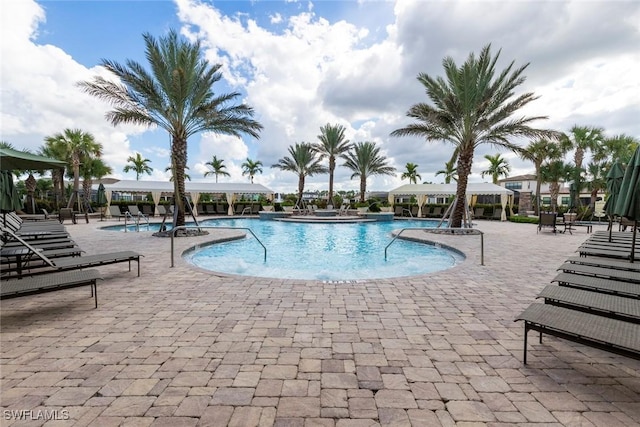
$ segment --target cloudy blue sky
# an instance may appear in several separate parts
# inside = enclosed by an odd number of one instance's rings
[[[0,3],[1,139],[19,148],[39,149],[45,137],[72,127],[91,132],[104,146],[104,158],[114,169],[114,178],[135,179],[135,175],[122,173],[127,157],[137,152],[150,159],[154,174],[143,179],[166,180],[165,168],[169,163],[169,136],[162,131],[128,126],[112,127],[103,117],[110,106],[81,92],[75,83],[105,72],[97,66],[102,58],[124,63],[128,58],[145,63],[142,33],[162,36],[171,28],[194,40],[200,39],[210,62],[223,64],[223,80],[217,92],[240,91],[242,100],[253,106],[264,130],[259,141],[203,134],[189,140],[188,166],[192,180],[203,180],[204,164],[215,155],[224,160],[232,176],[223,180],[245,182],[240,165],[247,157],[264,162],[265,168],[255,180],[277,191],[295,192],[296,176],[270,168],[296,142],[316,142],[320,126],[330,123],[345,125],[350,141],[374,141],[380,145],[392,164],[401,171],[407,162],[417,163],[423,181],[442,182],[435,174],[450,157],[452,148],[444,143],[427,143],[418,139],[389,137],[389,132],[410,123],[404,114],[412,104],[427,100],[416,76],[421,72],[441,76],[443,57],[450,56],[459,62],[488,43],[502,51],[500,65],[530,63],[522,91],[532,91],[541,97],[525,109],[524,114],[549,116],[537,126],[567,132],[574,124],[603,127],[609,136],[623,133],[640,138],[640,1],[607,1],[365,1],[61,1],[4,0]],[[479,173],[488,166],[483,154],[495,154],[499,151],[489,146],[476,151],[471,181],[483,181]],[[402,184],[398,176],[370,178],[368,189],[387,190]],[[345,168],[337,168],[336,189],[358,189],[358,183]],[[512,175],[533,172],[531,165],[504,151],[512,166]],[[308,179],[308,189],[327,189],[327,175]]]

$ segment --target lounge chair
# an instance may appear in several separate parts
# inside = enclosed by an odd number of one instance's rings
[[[410,211],[409,213],[411,217],[416,217],[418,216],[419,208],[418,206],[412,206]]]
[[[476,219],[482,218],[484,214],[484,208],[482,207],[478,207],[474,209],[473,218]]]
[[[235,204],[234,207],[234,214],[237,215],[242,215],[242,214],[244,210],[245,205],[243,204]]]
[[[640,323],[640,301],[624,297],[613,295],[553,285],[548,285],[536,296],[539,298],[544,298],[545,304],[549,304],[617,319],[635,323]]]
[[[552,212],[540,212],[539,217],[539,221],[537,229],[537,234],[544,228],[550,228],[553,233],[557,233],[556,224],[556,217],[557,219],[556,213]]]
[[[118,218],[119,221],[121,217],[124,217],[124,214],[122,214],[120,209],[119,206],[114,205],[110,205],[109,208],[109,213],[112,218]]]
[[[59,210],[59,214],[58,218],[60,223],[63,224],[65,220],[69,219],[70,221],[71,219],[72,224],[77,224],[77,216],[75,212],[70,208],[60,208]]]
[[[220,215],[224,215],[227,214],[227,210],[223,204],[219,203],[217,203],[216,206],[215,213]]]
[[[640,271],[621,270],[602,266],[586,265],[567,262],[560,266],[558,269],[564,272],[583,275],[603,278],[608,279],[619,280],[638,283],[640,286]]]
[[[97,280],[102,278],[98,270],[92,269],[80,270],[50,273],[46,275],[27,277],[16,279],[3,280],[0,286],[0,299],[6,299],[49,292],[66,289],[84,286],[91,286],[91,295],[94,299],[96,309],[98,305],[97,300]]]
[[[251,214],[254,215],[259,215],[259,213],[261,209],[261,205],[259,204],[254,204],[252,205],[251,206]]]
[[[154,215],[154,207],[146,204],[142,206],[142,213],[148,217],[153,217]]]
[[[137,262],[137,270],[138,278],[140,275],[140,258],[142,255],[132,251],[123,251],[110,253],[106,253],[61,259],[54,261],[50,259],[39,250],[11,232],[6,231],[10,236],[21,243],[25,248],[29,249],[31,255],[40,259],[45,264],[44,268],[32,271],[25,275],[31,276],[41,274],[47,274],[53,271],[61,271],[81,269],[124,262],[128,262],[129,268],[131,272],[131,261]]]
[[[580,256],[594,256],[627,260],[631,261],[631,250],[630,246],[627,250],[606,249],[601,247],[587,246],[582,245],[579,249]],[[633,258],[633,261],[640,261],[640,253],[636,252]]]
[[[618,295],[630,298],[640,299],[640,286],[636,283],[627,282],[623,281],[583,275],[564,272],[560,272],[552,281],[562,286],[605,293]]]
[[[548,304],[533,303],[526,310],[516,317],[515,321],[524,321],[524,346],[523,363],[527,364],[527,336],[530,329],[540,332],[540,343],[542,343],[542,333],[552,335],[582,344],[640,360],[640,324],[619,320]]]
[[[443,213],[442,210],[443,208],[439,206],[435,206],[437,207],[434,207],[432,212],[430,213],[429,217],[435,218],[439,218],[442,217]]]
[[[620,270],[634,271],[640,274],[640,263],[631,263],[627,261],[621,261],[613,259],[592,257],[574,256],[567,258],[566,262],[574,264],[578,264],[582,265],[603,267]]]
[[[394,216],[403,216],[404,212],[404,210],[402,206],[395,206],[394,209]]]
[[[338,210],[338,216],[344,216],[348,215],[349,204],[342,204],[340,208]]]

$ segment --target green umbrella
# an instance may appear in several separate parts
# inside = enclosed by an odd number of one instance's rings
[[[104,184],[100,183],[98,187],[97,194],[96,193],[97,202],[100,207],[101,216],[101,220],[102,222],[103,213],[103,209],[102,207],[107,203]]]
[[[7,170],[2,170],[0,173],[0,211],[4,214],[17,210],[22,209],[22,204],[13,181],[13,177],[11,171]]]
[[[626,169],[622,182],[618,199],[616,203],[614,212],[618,215],[634,221],[633,235],[631,249],[631,262],[634,262],[635,250],[635,246],[638,223],[640,220],[640,145],[634,153]]]
[[[613,163],[606,176],[607,183],[606,181],[608,197],[604,207],[605,212],[609,218],[609,241],[612,240],[613,219],[615,215],[615,207],[624,175],[624,171],[620,163],[617,161]]]

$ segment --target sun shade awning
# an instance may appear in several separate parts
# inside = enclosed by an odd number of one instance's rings
[[[274,194],[272,190],[260,184],[242,183],[223,183],[195,182],[185,181],[185,192],[190,193],[224,193],[247,194]],[[165,181],[127,180],[121,180],[111,184],[104,184],[105,191],[127,193],[148,193],[152,192],[169,193],[173,193],[174,189],[174,183]]]
[[[457,191],[457,184],[406,184],[390,191],[389,193],[395,195],[412,195],[445,196],[456,195]],[[513,191],[491,183],[468,183],[466,190],[466,195],[512,195]]]

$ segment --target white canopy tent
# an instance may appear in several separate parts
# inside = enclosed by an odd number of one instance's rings
[[[389,192],[389,200],[398,195],[414,195],[418,201],[419,207],[419,216],[421,216],[422,207],[426,202],[427,196],[455,196],[457,192],[457,184],[407,184],[394,189]],[[506,222],[506,207],[510,196],[513,196],[513,191],[492,183],[468,183],[466,190],[467,203],[470,203],[471,196],[478,195],[499,195],[501,200],[502,210],[501,220]]]
[[[233,205],[237,194],[264,194],[269,197],[273,197],[274,191],[260,184],[250,183],[223,183],[195,182],[187,181],[185,184],[185,192],[190,195],[193,203],[197,204],[199,198],[202,193],[220,194],[224,193],[230,206],[229,210],[231,216],[233,213]],[[174,186],[173,182],[163,181],[151,181],[121,180],[111,184],[104,184],[106,197],[109,205],[114,192],[125,193],[151,193],[156,211],[162,194],[173,194]]]

